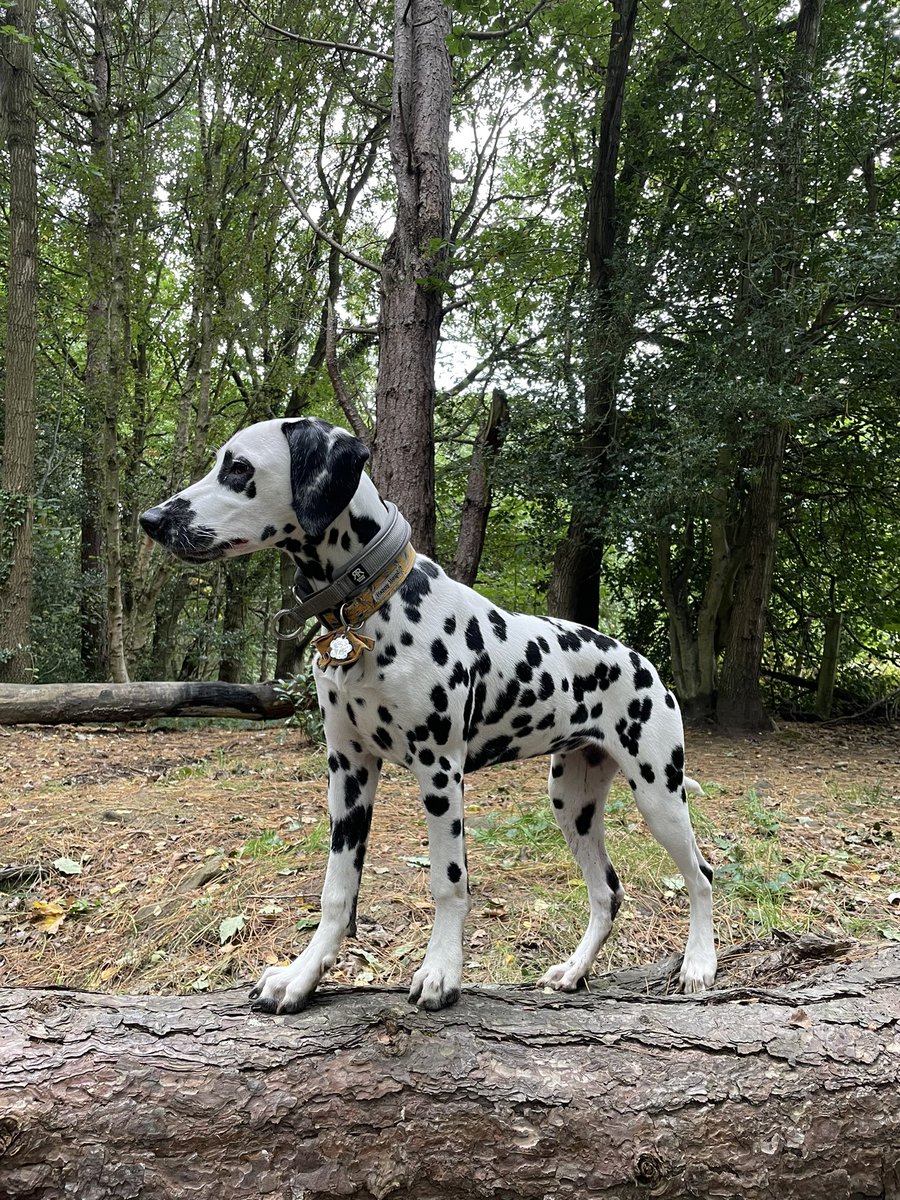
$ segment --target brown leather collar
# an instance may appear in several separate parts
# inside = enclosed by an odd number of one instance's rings
[[[414,567],[416,552],[409,541],[401,552],[361,593],[342,605],[339,611],[327,610],[319,614],[318,618],[331,631],[314,639],[319,656],[317,665],[322,669],[331,666],[347,666],[358,660],[364,650],[372,650],[375,640],[357,634],[356,629],[377,612],[402,584]]]

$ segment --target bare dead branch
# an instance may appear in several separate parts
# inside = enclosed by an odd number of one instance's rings
[[[362,418],[344,383],[337,358],[336,343],[336,314],[330,297],[327,303],[326,334],[326,347],[325,358],[327,370],[337,399],[350,424],[355,435],[367,445],[371,445],[371,433]]]

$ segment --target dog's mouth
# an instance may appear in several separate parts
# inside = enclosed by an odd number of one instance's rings
[[[167,546],[170,552],[181,561],[193,564],[200,564],[217,560],[227,555],[228,551],[235,550],[248,544],[247,539],[237,538],[202,547],[190,546]]]
[[[181,496],[163,505],[149,510],[140,516],[139,521],[145,532],[178,559],[190,563],[202,563],[216,560],[249,544],[245,538],[220,539],[212,528],[193,523],[195,514],[189,502]]]

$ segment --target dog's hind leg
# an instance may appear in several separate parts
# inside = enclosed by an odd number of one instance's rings
[[[255,1008],[270,1012],[296,1012],[303,1008],[325,972],[333,965],[342,941],[355,922],[356,905],[380,766],[380,761],[372,755],[360,753],[347,754],[332,747],[328,756],[328,801],[331,830],[331,845],[321,899],[321,921],[307,948],[287,967],[269,967],[250,994]]]
[[[637,806],[654,837],[670,855],[684,879],[690,902],[689,934],[680,974],[681,990],[687,993],[702,992],[713,984],[717,968],[712,919],[712,870],[699,850],[691,825],[684,787],[680,778],[672,777],[673,786],[667,787],[663,777],[657,772],[652,783],[641,775],[631,782]]]
[[[412,768],[420,783],[427,818],[429,845],[431,890],[435,906],[434,925],[422,966],[414,973],[409,995],[409,1002],[433,1011],[451,1005],[459,998],[462,975],[464,922],[469,908],[467,870],[464,840],[462,764],[443,756],[437,757],[429,748],[423,752],[428,760],[426,764],[419,762]]]
[[[604,808],[611,782],[619,766],[597,745],[552,756],[548,788],[555,816],[587,884],[590,907],[589,923],[581,942],[568,960],[550,968],[539,982],[560,991],[574,991],[588,974],[600,949],[609,935],[615,915],[624,896],[624,892],[606,851],[603,826]]]

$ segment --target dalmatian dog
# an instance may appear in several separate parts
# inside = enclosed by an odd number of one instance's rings
[[[250,995],[256,1009],[288,1014],[302,1009],[337,956],[343,938],[353,925],[378,776],[384,759],[408,767],[418,781],[428,829],[435,922],[423,962],[412,978],[409,1002],[434,1011],[456,1002],[462,982],[464,921],[469,907],[463,809],[464,775],[488,765],[550,754],[549,793],[556,819],[586,882],[591,914],[583,938],[568,958],[548,969],[540,984],[568,993],[581,987],[608,935],[624,894],[604,840],[604,806],[613,777],[622,770],[647,826],[678,866],[690,899],[690,926],[679,979],[684,993],[699,993],[712,985],[717,967],[712,924],[712,872],[699,850],[688,818],[687,791],[700,789],[685,774],[683,726],[676,701],[645,657],[593,629],[551,618],[506,612],[468,587],[452,580],[431,560],[419,554],[404,581],[358,631],[374,642],[355,662],[313,667],[328,745],[328,803],[332,838],[322,894],[320,923],[309,944],[289,966],[267,968]],[[309,589],[327,587],[380,536],[390,510],[363,469],[369,453],[361,440],[321,419],[266,420],[236,434],[219,450],[211,473],[140,517],[144,531],[179,558],[195,564],[276,546],[291,556]]]

